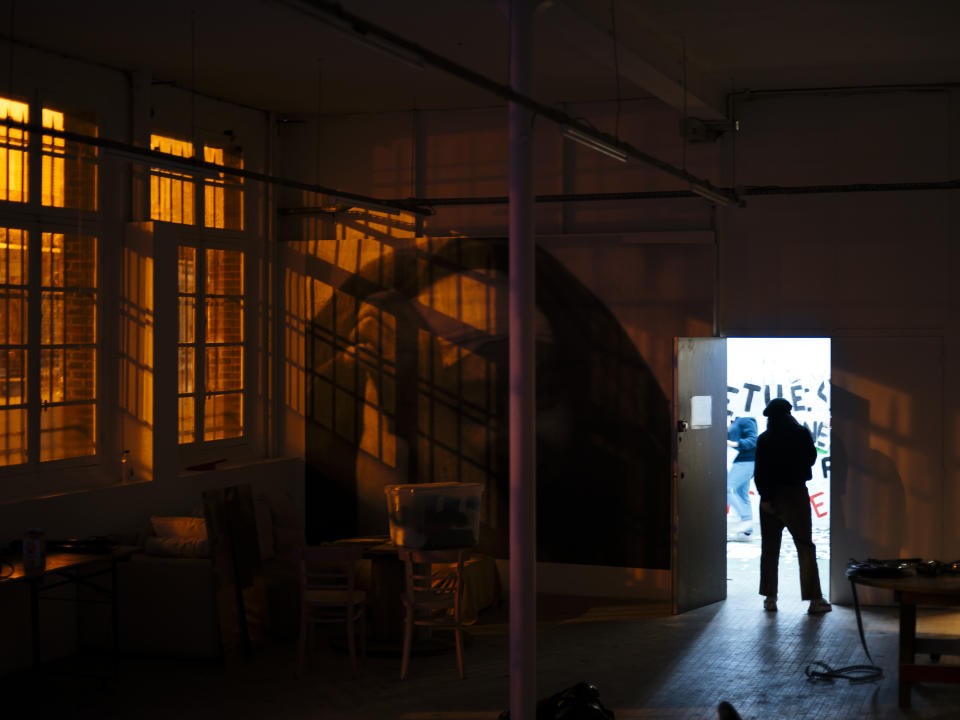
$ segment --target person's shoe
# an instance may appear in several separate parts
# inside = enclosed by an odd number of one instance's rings
[[[749,536],[753,531],[753,525],[751,519],[746,521],[742,521],[739,527],[739,532]]]
[[[764,611],[769,612],[777,612],[777,598],[774,596],[767,596],[764,600],[763,605]]]
[[[744,532],[740,531],[735,534],[733,539],[737,542],[750,542],[752,538],[752,535]]]
[[[815,615],[823,614],[832,611],[832,605],[822,597],[811,599],[808,610],[808,614]]]
[[[722,701],[718,706],[717,711],[719,720],[742,720],[741,716],[730,703],[726,701]]]

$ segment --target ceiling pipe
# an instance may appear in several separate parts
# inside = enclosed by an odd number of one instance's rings
[[[49,128],[31,123],[22,123],[8,119],[0,119],[0,127],[14,128],[42,135],[62,138],[68,142],[79,143],[99,148],[107,154],[134,162],[140,162],[175,171],[189,173],[202,177],[229,176],[321,194],[341,201],[346,205],[385,212],[390,214],[411,213],[417,215],[433,215],[432,210],[413,201],[397,200],[386,200],[271,175],[242,168],[236,168],[203,161],[196,158],[184,158],[119,141]]]
[[[473,84],[551,121],[567,132],[574,131],[601,144],[658,169],[688,183],[691,188],[701,189],[706,197],[724,197],[728,203],[741,205],[740,199],[732,189],[715,187],[710,182],[640,150],[614,136],[599,130],[557,109],[539,102],[507,85],[502,84],[347,11],[338,3],[321,0],[278,0],[285,4],[303,12],[323,23],[379,51],[388,50],[393,54],[406,60],[414,58],[424,65],[430,66]]]
[[[788,195],[886,192],[960,190],[960,179],[946,181],[903,183],[864,183],[840,185],[780,186],[749,186],[738,188],[738,196],[745,197]],[[601,193],[547,194],[535,196],[535,203],[601,202],[675,199],[688,199],[698,197],[693,191],[676,190],[672,191],[621,192]],[[410,201],[429,208],[492,205],[508,205],[509,196],[482,196],[478,197],[415,198]],[[330,208],[317,206],[279,208],[278,213],[286,216],[336,214]]]

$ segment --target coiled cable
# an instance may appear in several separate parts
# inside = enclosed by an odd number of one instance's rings
[[[835,669],[823,662],[815,661],[805,667],[805,674],[809,682],[832,682],[837,679],[846,679],[852,684],[872,682],[882,679],[884,671],[877,665],[852,665]]]

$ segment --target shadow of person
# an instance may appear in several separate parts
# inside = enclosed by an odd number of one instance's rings
[[[430,482],[480,479],[486,487],[481,531],[483,550],[499,557],[506,557],[509,489],[508,416],[509,381],[507,239],[431,238],[429,254],[420,243],[393,248],[394,278],[382,285],[369,280],[377,275],[364,267],[340,282],[310,322],[307,442],[308,537],[324,538],[385,530],[386,518],[382,487],[389,482]],[[537,532],[539,561],[649,568],[669,567],[669,404],[652,371],[612,312],[553,256],[538,247],[536,257],[536,386]],[[382,447],[403,447],[407,455],[386,472],[370,459]],[[383,512],[364,515],[364,508],[383,508]]]
[[[845,573],[847,559],[900,558],[905,539],[904,519],[906,496],[903,481],[892,459],[869,445],[869,401],[841,387],[832,386],[831,489],[831,511],[833,518],[831,527],[832,553],[836,561],[831,564],[831,584],[836,603],[852,604],[852,596]],[[889,602],[885,593],[865,590],[863,600],[868,603]]]

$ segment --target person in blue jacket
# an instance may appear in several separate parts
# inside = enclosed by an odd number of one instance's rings
[[[757,421],[751,417],[736,417],[728,429],[728,445],[739,450],[728,472],[727,479],[727,499],[732,510],[739,515],[740,521],[736,536],[740,540],[748,540],[753,530],[753,517],[749,494],[750,481],[754,474],[755,456],[757,441]]]

